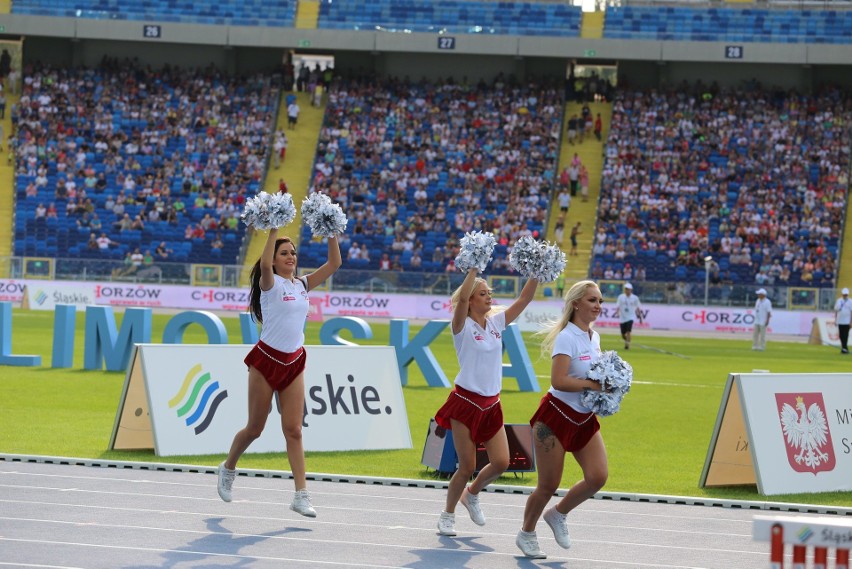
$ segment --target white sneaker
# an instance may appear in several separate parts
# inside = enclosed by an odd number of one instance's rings
[[[460,502],[467,510],[472,521],[479,526],[485,526],[486,520],[480,506],[479,495],[470,494],[467,488],[465,488],[460,498]]]
[[[304,516],[313,518],[317,516],[316,510],[312,507],[310,495],[307,489],[303,489],[296,491],[292,502],[290,506],[291,510]]]
[[[454,513],[449,513],[445,511],[442,511],[437,524],[439,534],[446,536],[455,536],[457,535],[454,524],[455,520],[455,516]]]
[[[546,555],[540,549],[537,539],[536,532],[525,532],[521,529],[516,538],[516,544],[521,550],[527,558],[538,559],[545,559]]]
[[[218,467],[217,471],[218,475],[218,493],[221,499],[226,502],[231,502],[232,498],[232,487],[236,474],[236,470],[227,469],[223,461]]]
[[[545,522],[548,524],[553,532],[555,540],[560,547],[568,550],[571,546],[571,542],[567,526],[566,515],[557,511],[554,506],[546,511],[543,517]]]

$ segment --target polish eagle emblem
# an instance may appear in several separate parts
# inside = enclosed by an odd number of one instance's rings
[[[803,397],[799,396],[795,398],[795,408],[788,403],[784,403],[780,410],[780,417],[783,431],[787,444],[791,449],[791,457],[799,466],[805,466],[814,471],[829,459],[829,454],[820,450],[828,443],[829,430],[825,413],[815,402],[806,407]]]

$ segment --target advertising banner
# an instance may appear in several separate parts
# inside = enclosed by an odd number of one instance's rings
[[[24,307],[34,310],[40,310],[51,311],[55,310],[57,304],[68,304],[80,307],[96,304],[95,285],[87,283],[70,283],[59,281],[27,281],[25,288],[25,295],[22,303]]]
[[[754,322],[754,311],[750,308],[720,307],[699,307],[695,306],[643,304],[640,309],[643,317],[642,322],[634,321],[634,330],[652,329],[657,330],[675,330],[741,334],[750,337]],[[782,334],[808,336],[811,332],[814,312],[773,310],[768,332]],[[534,301],[527,308],[517,321],[522,331],[537,331],[549,322],[558,320],[563,304],[559,301]],[[616,308],[613,303],[604,303],[600,317],[595,321],[594,326],[599,329],[610,328],[618,329],[620,320],[615,316]]]
[[[109,449],[154,448],[157,456],[213,454],[228,453],[234,434],[245,426],[247,419],[247,371],[243,360],[252,345],[200,345],[138,344],[129,365]],[[412,444],[395,351],[392,346],[307,346],[307,365],[305,373],[305,413],[303,421],[303,442],[306,451],[366,450],[411,448]],[[274,399],[263,434],[251,444],[248,452],[282,452],[285,448],[278,408]]]
[[[247,311],[249,288],[199,287],[175,285],[46,281],[0,280],[0,301],[21,302],[30,309],[51,310],[58,304],[89,304],[132,307],[171,308],[190,310]],[[311,310],[308,319],[317,321],[336,316],[371,318],[432,320],[452,318],[449,296],[314,290],[309,295]],[[634,322],[634,329],[698,331],[750,335],[753,328],[754,314],[751,308],[642,304],[643,320]],[[808,336],[812,334],[813,318],[832,319],[832,314],[824,312],[774,310],[768,333]],[[548,322],[558,320],[563,304],[558,300],[536,300],[531,303],[517,321],[521,331],[537,331]],[[600,317],[594,325],[599,329],[617,329],[619,324],[614,303],[605,303]],[[497,299],[498,303],[511,301],[506,299]]]

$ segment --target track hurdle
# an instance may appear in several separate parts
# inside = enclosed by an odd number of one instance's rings
[[[753,540],[770,542],[770,569],[785,569],[785,544],[791,544],[792,569],[806,569],[808,548],[813,549],[813,569],[829,569],[828,560],[829,549],[835,549],[835,560],[834,569],[849,569],[849,551],[852,546],[852,519],[823,516],[755,516],[753,522]]]

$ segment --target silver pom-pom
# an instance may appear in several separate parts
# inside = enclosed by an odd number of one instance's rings
[[[594,413],[599,416],[604,417],[610,416],[618,412],[623,395],[619,395],[614,393],[607,393],[590,390],[584,390],[581,396],[581,403],[588,408]]]
[[[459,253],[455,259],[455,265],[461,272],[466,272],[475,267],[479,272],[483,272],[490,261],[496,244],[496,240],[493,234],[476,231],[466,233],[459,241],[460,247]]]
[[[602,387],[602,391],[585,390],[581,396],[581,403],[600,416],[609,416],[619,411],[621,402],[624,396],[630,389],[632,383],[633,373],[632,367],[628,363],[621,359],[615,351],[604,351],[601,356],[591,367],[587,374],[587,378],[600,383]]]
[[[558,246],[536,241],[532,236],[524,236],[517,240],[509,257],[511,267],[525,277],[535,279],[542,283],[552,282],[562,273],[566,265],[566,255]]]
[[[266,230],[287,225],[295,219],[296,209],[289,194],[260,192],[246,202],[241,218],[246,225],[258,230]]]
[[[302,203],[301,212],[304,223],[309,226],[314,236],[334,237],[345,232],[349,220],[338,204],[332,202],[328,195],[320,192],[313,192]]]
[[[540,250],[540,245],[535,239],[530,236],[523,236],[517,240],[513,246],[509,256],[510,266],[516,271],[525,276],[529,276],[533,270],[541,253]]]

